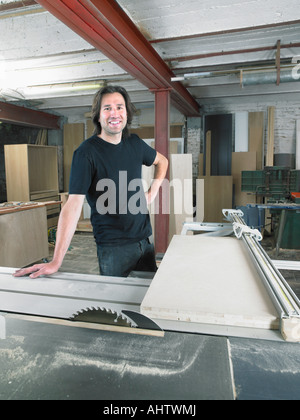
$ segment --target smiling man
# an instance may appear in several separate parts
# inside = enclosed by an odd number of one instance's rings
[[[100,89],[95,96],[92,111],[92,117],[95,128],[95,132],[93,136],[83,142],[74,153],[71,170],[69,189],[69,197],[60,214],[56,238],[56,244],[52,261],[44,264],[37,264],[25,269],[18,270],[14,275],[21,276],[29,274],[31,278],[55,273],[60,267],[75,231],[85,196],[91,208],[91,221],[96,244],[100,271],[101,275],[126,277],[132,270],[145,271],[156,271],[154,246],[151,240],[152,231],[147,206],[154,200],[165,177],[169,161],[162,155],[149,146],[135,134],[129,134],[128,128],[133,118],[133,108],[128,94],[124,88],[117,86],[110,86]],[[155,176],[150,188],[146,193],[141,193],[143,188],[141,178],[142,165],[150,166],[155,164]],[[103,204],[99,212],[99,203]]]
[[[125,100],[122,94],[117,92],[112,93],[107,93],[103,98],[100,108],[100,114],[98,122],[101,127],[100,138],[111,143],[116,144],[120,143],[122,137],[122,133],[127,124],[127,112],[126,107]]]

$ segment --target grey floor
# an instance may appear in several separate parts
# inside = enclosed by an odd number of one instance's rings
[[[272,236],[263,239],[262,244],[263,247],[270,257],[271,259],[276,260],[281,260],[300,261],[300,250],[286,249],[280,249],[279,253],[280,254],[276,255],[276,249],[274,246],[275,241]],[[280,270],[281,273],[290,286],[298,297],[300,300],[300,271],[292,270]]]

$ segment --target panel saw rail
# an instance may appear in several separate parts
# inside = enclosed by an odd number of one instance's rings
[[[242,239],[250,254],[254,263],[257,268],[260,275],[280,316],[281,323],[280,327],[282,336],[288,341],[300,342],[300,301],[262,247],[259,242],[262,238],[260,232],[252,229],[247,226],[243,219],[243,212],[240,210],[223,209],[223,214],[227,221],[232,221],[233,230],[238,239]]]

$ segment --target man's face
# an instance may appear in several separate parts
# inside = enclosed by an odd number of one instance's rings
[[[102,98],[100,109],[99,121],[101,125],[101,135],[107,135],[111,137],[121,133],[125,127],[127,123],[127,113],[125,101],[122,95],[118,92],[110,94],[105,94]]]

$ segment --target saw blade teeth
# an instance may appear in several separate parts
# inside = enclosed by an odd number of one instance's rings
[[[76,312],[71,315],[72,316],[68,318],[71,319],[72,319],[77,316],[81,314],[83,312],[79,310],[79,311]]]
[[[136,327],[135,323],[121,312],[121,313],[112,308],[98,307],[91,306],[84,309],[79,310],[70,317],[69,319],[73,321],[77,321],[93,323],[97,323],[108,324],[118,326],[132,327]]]

